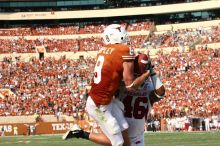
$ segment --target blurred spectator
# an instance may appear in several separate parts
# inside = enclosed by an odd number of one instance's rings
[[[1,136],[5,136],[5,133],[4,135],[5,131],[5,130],[3,126],[1,128]]]
[[[36,112],[34,114],[34,118],[36,123],[39,122],[40,115]]]
[[[16,126],[13,127],[13,132],[14,136],[17,136],[18,134],[18,127]]]

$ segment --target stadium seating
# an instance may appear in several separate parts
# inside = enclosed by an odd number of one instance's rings
[[[29,115],[33,114],[36,110],[42,115],[56,115],[56,113],[60,111],[62,115],[72,115],[78,111],[84,111],[85,97],[86,92],[84,87],[88,85],[92,76],[91,71],[80,68],[83,66],[90,69],[94,68],[88,66],[94,65],[94,59],[91,65],[91,59],[77,60],[71,60],[63,58],[57,60],[52,58],[48,58],[43,60],[34,60],[30,62],[18,62],[11,67],[9,62],[5,62],[3,63],[1,83],[4,88],[10,88],[18,97],[8,97],[1,100],[1,116]],[[163,78],[167,90],[166,94],[166,98],[159,103],[155,105],[155,109],[154,113],[157,118],[172,117],[181,116],[181,114],[195,116],[210,116],[213,114],[220,114],[218,98],[217,99],[219,88],[219,83],[218,64],[214,63],[219,61],[220,49],[200,48],[200,50],[193,50],[187,53],[175,52],[166,55],[158,54],[158,58],[154,58],[153,61],[155,63],[156,69]],[[45,118],[43,119],[56,120],[56,117],[50,118]],[[9,73],[10,70],[11,74],[9,78],[5,75]],[[35,102],[34,106],[30,104]],[[17,104],[15,103],[23,103],[24,104]],[[26,75],[23,75],[24,71]],[[201,87],[198,89],[195,87]],[[8,102],[12,100],[14,102]]]
[[[16,31],[12,30],[3,29],[2,31],[0,28],[0,53],[14,53],[12,52],[21,53],[33,53],[37,52],[36,49],[37,46],[43,46],[46,48],[46,52],[66,52],[89,51],[96,51],[103,45],[100,33],[104,32],[103,31],[103,25],[97,26],[93,26],[89,25],[84,27],[85,30],[91,30],[90,34],[98,34],[98,36],[84,36],[88,31],[80,31],[81,34],[78,32],[71,36],[69,32],[76,32],[71,29],[73,26],[65,27],[61,26],[57,26],[56,29],[48,27],[40,27],[33,29],[34,33],[31,33],[27,30],[32,30],[32,28],[16,28]],[[204,44],[215,43],[220,42],[219,36],[220,34],[220,26],[207,27],[205,28],[201,27],[190,29],[180,29],[173,31],[152,32],[150,36],[148,36],[148,33],[140,35],[140,32],[149,31],[152,24],[148,22],[143,21],[138,23],[127,25],[128,31],[133,34],[130,36],[131,42],[132,47],[137,48],[143,48],[143,47],[151,49],[156,48],[177,47],[192,46],[198,44]],[[34,36],[39,34],[42,38],[32,39],[28,39],[28,35]],[[1,39],[1,36],[4,37],[10,36],[9,39]],[[66,28],[66,31],[60,31]],[[75,35],[78,34],[78,37]],[[30,34],[26,33],[29,32]]]
[[[219,75],[220,48],[216,47],[208,47],[208,44],[220,42],[220,25],[205,27],[197,27],[185,29],[173,29],[158,31],[152,22],[143,20],[135,22],[123,23],[130,35],[130,43],[133,48],[142,48],[146,52],[152,52],[152,50],[160,49],[156,58],[152,58],[156,70],[165,84],[166,92],[165,98],[154,106],[151,116],[158,119],[165,119],[169,118],[173,119],[183,117],[211,117],[216,115],[220,115],[219,93],[220,89]],[[87,119],[84,109],[87,95],[87,87],[92,79],[95,62],[94,58],[87,58],[83,57],[76,60],[63,56],[58,59],[53,57],[31,58],[27,60],[21,60],[17,57],[15,61],[10,57],[5,57],[0,64],[0,88],[14,93],[12,94],[6,94],[0,91],[0,123],[34,123],[36,120],[33,115],[37,112],[43,122],[64,122]],[[101,35],[107,23],[99,24],[90,24],[92,23],[81,26],[77,24],[53,25],[41,25],[27,26],[8,28],[0,28],[0,54],[27,53],[34,53],[38,52],[37,48],[43,46],[48,54],[50,53],[73,52],[85,52],[96,51],[103,46]],[[167,48],[173,47],[179,47],[182,51],[173,51],[169,54],[165,54]],[[187,47],[190,51],[185,51]]]

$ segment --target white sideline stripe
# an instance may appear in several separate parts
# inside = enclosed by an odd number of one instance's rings
[[[9,142],[5,141],[7,142],[1,142],[0,145],[3,144],[13,144],[24,143],[27,144],[32,142],[30,141],[21,141]]]
[[[31,136],[33,137],[23,137],[18,139],[22,139],[25,140],[32,139],[45,140],[49,138],[43,137],[35,137]]]
[[[22,140],[16,141],[11,142],[13,141],[2,141],[0,142],[0,146],[3,144],[21,144],[19,143],[24,144],[34,143],[38,144],[41,143],[39,144],[48,143],[50,142],[46,141],[33,141],[33,138],[32,141],[20,141]],[[54,143],[54,142],[58,143],[62,143],[67,142],[61,139],[59,140],[55,140],[51,141]],[[80,143],[84,144],[88,144],[87,143],[86,141],[80,141]],[[74,141],[72,141],[70,142],[74,144]]]
[[[207,144],[203,143],[199,144],[195,144],[195,143],[192,145],[197,146],[207,146]],[[174,145],[177,146],[189,146],[186,144],[187,145],[182,144],[178,145]],[[217,145],[215,144],[220,144],[218,143],[210,143],[210,146],[212,146],[212,144]]]
[[[28,138],[42,137],[50,137],[57,136],[61,136],[65,133],[62,133],[58,134],[48,134],[36,135],[32,135],[28,136],[24,135],[13,136],[15,135],[9,136],[0,137],[1,138],[7,137],[5,138],[9,137],[13,137],[21,139],[22,137],[26,138],[30,137]]]

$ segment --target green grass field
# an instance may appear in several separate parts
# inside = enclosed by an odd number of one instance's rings
[[[220,132],[202,132],[184,133],[180,132],[172,133],[161,133],[157,132],[159,133],[146,133],[145,136],[145,144],[148,146],[220,146]],[[54,135],[52,136],[28,136],[8,137],[1,137],[0,140],[0,146],[94,146],[97,145],[93,143],[86,140],[78,139],[74,139],[66,141],[61,140],[61,135]]]

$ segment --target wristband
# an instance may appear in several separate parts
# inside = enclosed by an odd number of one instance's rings
[[[154,92],[155,96],[160,99],[161,99],[165,96],[164,95],[160,96],[161,95],[156,94],[155,90]]]
[[[153,83],[154,87],[156,90],[160,88],[163,84],[157,75],[156,74],[152,76],[151,75],[151,79]]]

